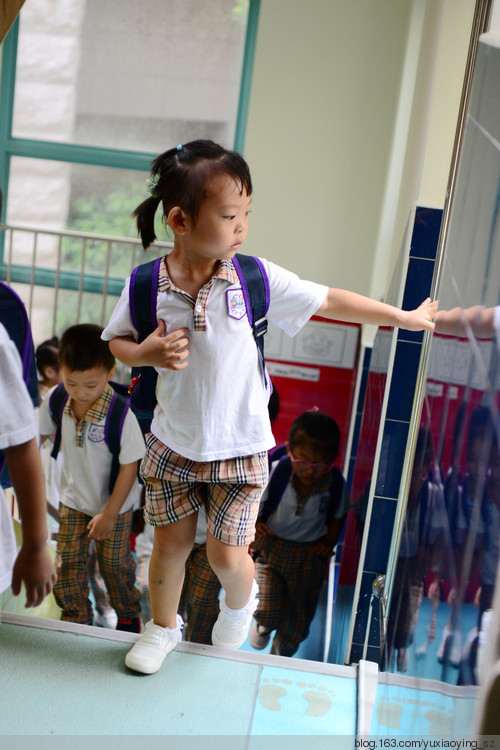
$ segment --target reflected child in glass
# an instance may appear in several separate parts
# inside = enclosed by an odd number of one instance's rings
[[[249,636],[250,645],[259,650],[267,647],[273,631],[275,631],[270,653],[285,656],[294,656],[301,642],[307,637],[315,613],[329,560],[333,554],[349,508],[349,501],[344,478],[338,468],[333,465],[339,453],[340,431],[336,421],[325,413],[310,411],[299,415],[292,425],[286,447],[271,453],[270,480],[263,496],[256,524],[256,538],[252,546],[256,557],[256,577],[259,587],[259,602]]]
[[[491,422],[489,408],[482,406],[476,407],[470,416],[466,437],[465,454],[465,473],[460,470],[459,461],[463,443],[463,421],[466,417],[467,403],[463,403],[458,412],[454,438],[454,457],[444,485],[445,501],[451,548],[451,558],[441,586],[445,593],[447,602],[451,609],[449,620],[443,631],[437,656],[440,662],[458,667],[461,661],[464,642],[461,624],[461,609],[467,599],[473,599],[478,586],[481,553],[485,540],[485,528],[483,506],[491,442]]]
[[[194,542],[198,509],[204,504],[207,517],[207,557],[222,586],[221,609],[212,634],[213,645],[237,649],[245,642],[257,601],[257,586],[248,546],[253,540],[259,501],[268,479],[267,452],[274,444],[267,407],[268,395],[233,258],[246,239],[252,196],[252,182],[248,166],[242,156],[207,140],[197,140],[168,150],[153,161],[149,197],[134,211],[145,250],[155,241],[154,216],[161,203],[164,220],[174,235],[174,250],[160,262],[156,310],[159,327],[141,343],[130,313],[128,280],[103,336],[118,359],[130,366],[153,365],[159,374],[156,391],[158,401],[147,442],[147,452],[140,471],[146,488],[145,521],[156,528],[149,575],[149,586],[153,617],[125,660],[130,669],[149,674],[156,671],[181,638],[182,619],[178,614],[186,561]],[[269,282],[270,303],[267,318],[293,337],[314,314],[338,320],[433,330],[437,303],[426,300],[414,311],[405,311],[354,293],[299,279],[296,275],[260,257]]]
[[[443,488],[440,477],[436,476],[433,465],[434,454],[431,433],[427,428],[420,427],[416,445],[405,518],[388,619],[386,645],[386,664],[391,667],[394,656],[397,670],[403,672],[407,671],[409,662],[409,647],[412,643],[418,622],[419,610],[424,597],[424,579],[430,574],[434,574],[427,593],[432,607],[428,638],[431,643],[435,635],[435,615],[440,597],[439,587],[435,582],[442,564],[442,553],[445,534],[446,519],[444,507]]]

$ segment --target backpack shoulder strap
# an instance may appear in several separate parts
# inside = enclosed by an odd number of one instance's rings
[[[52,457],[56,459],[60,448],[62,420],[63,412],[69,396],[64,387],[63,383],[60,383],[52,392],[49,398],[49,409],[52,419],[56,425],[56,429],[53,448],[51,454]]]
[[[127,412],[130,406],[129,400],[115,391],[107,412],[106,416],[104,432],[104,438],[107,446],[112,455],[112,463],[109,484],[109,491],[111,495],[120,468],[119,459],[123,426]],[[111,383],[112,387],[115,384]]]
[[[129,288],[129,303],[132,321],[134,326],[139,331],[139,342],[143,341],[158,326],[156,311],[159,270],[162,258],[161,257],[138,266],[132,271]]]
[[[0,316],[9,336],[14,342],[21,358],[23,378],[27,388],[34,407],[39,406],[38,386],[35,353],[30,323],[25,305],[19,296],[7,283],[0,281]]]
[[[266,523],[269,517],[277,508],[282,498],[284,492],[290,480],[292,473],[292,466],[291,461],[286,452],[280,459],[270,478],[267,488],[267,498],[263,504],[259,514],[259,520]]]
[[[269,280],[265,269],[260,259],[255,257],[236,253],[233,259],[233,264],[237,272],[240,281],[249,323],[252,329],[258,350],[260,366],[264,377],[264,381],[267,385],[264,355],[264,335],[267,331],[268,325],[266,317],[269,306],[270,298]]]
[[[269,279],[261,260],[255,257],[237,253],[233,258],[233,263],[238,275],[241,284],[249,321],[254,333],[256,340],[264,335],[267,329],[267,322],[265,318],[268,311],[270,299]]]
[[[330,502],[328,510],[328,517],[332,518],[335,514],[342,500],[346,482],[342,472],[337,467],[333,467],[332,472],[332,483],[330,487]]]

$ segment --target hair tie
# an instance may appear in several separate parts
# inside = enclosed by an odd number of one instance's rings
[[[160,195],[158,189],[159,175],[151,175],[146,181],[146,185],[147,189],[151,196],[156,199],[160,199]]]
[[[181,145],[183,144],[179,144],[176,149],[178,153],[179,152],[182,151],[183,146]]]

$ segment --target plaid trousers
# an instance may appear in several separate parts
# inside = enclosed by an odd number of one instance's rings
[[[180,603],[180,611],[185,621],[185,626],[183,632],[184,640],[211,645],[212,643],[211,636],[212,630],[219,613],[219,595],[221,588],[221,584],[209,564],[206,553],[206,544],[195,544],[186,562],[185,577]]]
[[[57,537],[56,568],[58,577],[53,591],[57,604],[62,609],[61,620],[92,625],[93,615],[92,605],[89,599],[88,559],[90,542],[87,527],[92,517],[66,506],[61,503],[59,507],[59,529]],[[95,541],[95,545],[100,571],[107,588],[111,605],[115,610],[119,618],[130,619],[139,617],[140,609],[140,593],[135,584],[135,565],[130,548],[130,533],[133,509],[118,516],[110,539],[103,541]]]
[[[276,536],[267,536],[255,562],[256,576],[259,587],[259,603],[254,615],[256,621],[267,632],[276,631],[272,646],[271,653],[286,656],[292,656],[309,633],[310,625],[314,617],[321,589],[325,576],[328,558],[324,556],[310,554],[310,550],[314,543],[300,543],[282,539]]]

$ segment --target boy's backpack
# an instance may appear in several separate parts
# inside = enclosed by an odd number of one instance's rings
[[[119,458],[122,430],[127,411],[130,407],[129,399],[123,394],[124,386],[110,381],[110,385],[114,388],[115,392],[106,415],[104,430],[104,439],[107,446],[112,455],[112,462],[109,483],[109,493],[111,494],[120,469]],[[51,416],[56,425],[54,444],[51,456],[56,459],[60,448],[61,440],[63,410],[69,397],[62,383],[54,389],[49,398],[49,408]]]
[[[23,379],[26,385],[34,407],[39,406],[38,386],[35,353],[31,329],[26,309],[21,299],[8,284],[0,281],[0,319],[8,334],[15,344],[21,358]],[[2,487],[10,487],[11,483],[3,451],[0,451],[0,483]]]
[[[289,483],[292,475],[292,463],[287,453],[286,445],[281,445],[269,451],[269,468],[278,459],[278,463],[271,476],[267,488],[267,498],[261,506],[259,513],[259,521],[266,523],[272,513],[276,510]],[[340,470],[335,467],[331,470],[332,478],[332,483],[329,490],[330,494],[330,502],[328,510],[328,517],[331,518],[337,510],[342,499],[345,480]]]
[[[261,262],[258,258],[237,253],[232,259],[241,284],[249,323],[252,328],[259,355],[259,361],[264,380],[267,386],[267,377],[264,358],[264,335],[267,330],[266,316],[270,299],[268,276]],[[134,268],[131,276],[129,291],[129,304],[133,325],[139,331],[139,344],[158,327],[156,312],[158,279],[161,257]],[[148,432],[156,401],[156,391],[157,373],[154,367],[146,366],[132,369],[131,402],[132,407],[144,432]]]

